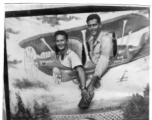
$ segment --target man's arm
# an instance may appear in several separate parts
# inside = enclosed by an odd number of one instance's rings
[[[75,68],[78,73],[78,74],[80,81],[80,87],[82,88],[86,88],[86,76],[82,66],[79,66],[75,67]],[[88,100],[90,98],[88,93],[86,89],[82,89],[81,91],[82,93],[82,97],[86,100]]]
[[[110,57],[112,50],[112,44],[113,46],[112,42],[112,38],[109,36],[107,35],[102,38],[103,39],[101,45],[102,43],[102,45],[101,49],[102,53],[97,63],[95,70],[94,76],[96,76],[101,77],[107,69],[109,62]]]
[[[89,95],[86,89],[85,90],[86,84],[86,77],[83,67],[82,63],[80,59],[76,53],[74,52],[73,51],[70,57],[70,61],[72,66],[71,65],[72,69],[74,69],[78,72],[78,76],[80,80],[81,94],[85,101],[87,101],[89,99]]]
[[[102,43],[102,45],[101,49],[102,53],[97,63],[95,70],[94,76],[91,81],[89,85],[90,89],[92,88],[90,87],[93,87],[103,74],[104,74],[108,67],[110,55],[112,50],[112,38],[109,36],[105,36],[101,39],[103,39],[101,45]]]
[[[78,66],[75,68],[78,73],[79,79],[80,79],[80,83],[81,87],[86,87],[86,76],[84,71],[82,67],[80,66]]]

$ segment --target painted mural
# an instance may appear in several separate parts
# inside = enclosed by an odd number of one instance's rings
[[[90,13],[77,13],[73,14],[51,15],[32,16],[20,17],[5,18],[5,27],[7,51],[8,75],[9,79],[10,101],[12,120],[21,120],[25,119],[34,120],[42,119],[49,120],[124,120],[130,119],[135,120],[147,120],[149,115],[149,52],[150,48],[149,27],[149,11],[145,10],[127,10],[129,11],[103,12],[94,12],[101,17],[102,27],[101,29],[115,32],[117,40],[117,52],[115,58],[110,61],[108,71],[101,77],[101,85],[99,89],[95,90],[95,94],[93,99],[89,108],[84,110],[79,108],[78,104],[81,98],[81,91],[79,88],[78,76],[76,72],[60,64],[55,58],[53,36],[57,30],[66,30],[69,36],[69,47],[78,54],[79,57],[82,58],[82,47],[84,39],[82,31],[86,31],[86,38],[90,36],[87,30],[86,18]],[[95,64],[89,63],[85,66],[84,64],[85,71],[87,75],[87,83],[89,82],[94,72]],[[126,54],[129,50],[129,56]]]

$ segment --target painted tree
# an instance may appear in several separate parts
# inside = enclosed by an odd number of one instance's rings
[[[16,94],[17,99],[17,103],[15,107],[15,111],[17,112],[13,113],[11,111],[11,120],[51,120],[50,116],[50,112],[47,106],[48,105],[43,104],[41,105],[35,100],[34,99],[33,113],[31,109],[32,108],[26,107],[25,106],[19,94]]]
[[[149,118],[149,86],[147,83],[146,89],[145,87],[143,94],[144,92],[144,96],[142,96],[138,94],[133,94],[132,99],[129,101],[127,106],[125,107],[123,115],[124,116],[124,120],[129,120],[127,119],[136,120],[148,120]]]

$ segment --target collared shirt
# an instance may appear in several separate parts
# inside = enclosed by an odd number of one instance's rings
[[[61,54],[59,53],[57,53],[57,58],[61,64],[65,66],[73,69],[77,66],[82,66],[82,63],[79,57],[75,52],[70,49],[68,49],[65,54],[63,60],[61,58]]]
[[[111,34],[106,33],[101,31],[96,39],[95,39],[92,35],[88,41],[90,49],[90,53],[89,53],[92,60],[96,65],[95,71],[94,75],[97,76],[101,77],[103,73],[104,73],[108,66],[110,58],[113,57],[113,48],[112,50],[113,46],[112,38]]]

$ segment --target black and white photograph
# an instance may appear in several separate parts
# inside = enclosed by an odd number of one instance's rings
[[[147,6],[126,6],[87,5],[73,5],[62,5],[44,4],[5,4],[5,22],[4,27],[5,31],[4,38],[6,52],[7,74],[8,77],[5,80],[8,84],[5,94],[9,100],[5,104],[9,105],[4,109],[8,120],[149,120],[149,73],[150,66],[149,62],[150,54],[150,8]],[[10,114],[6,112],[9,107]]]

